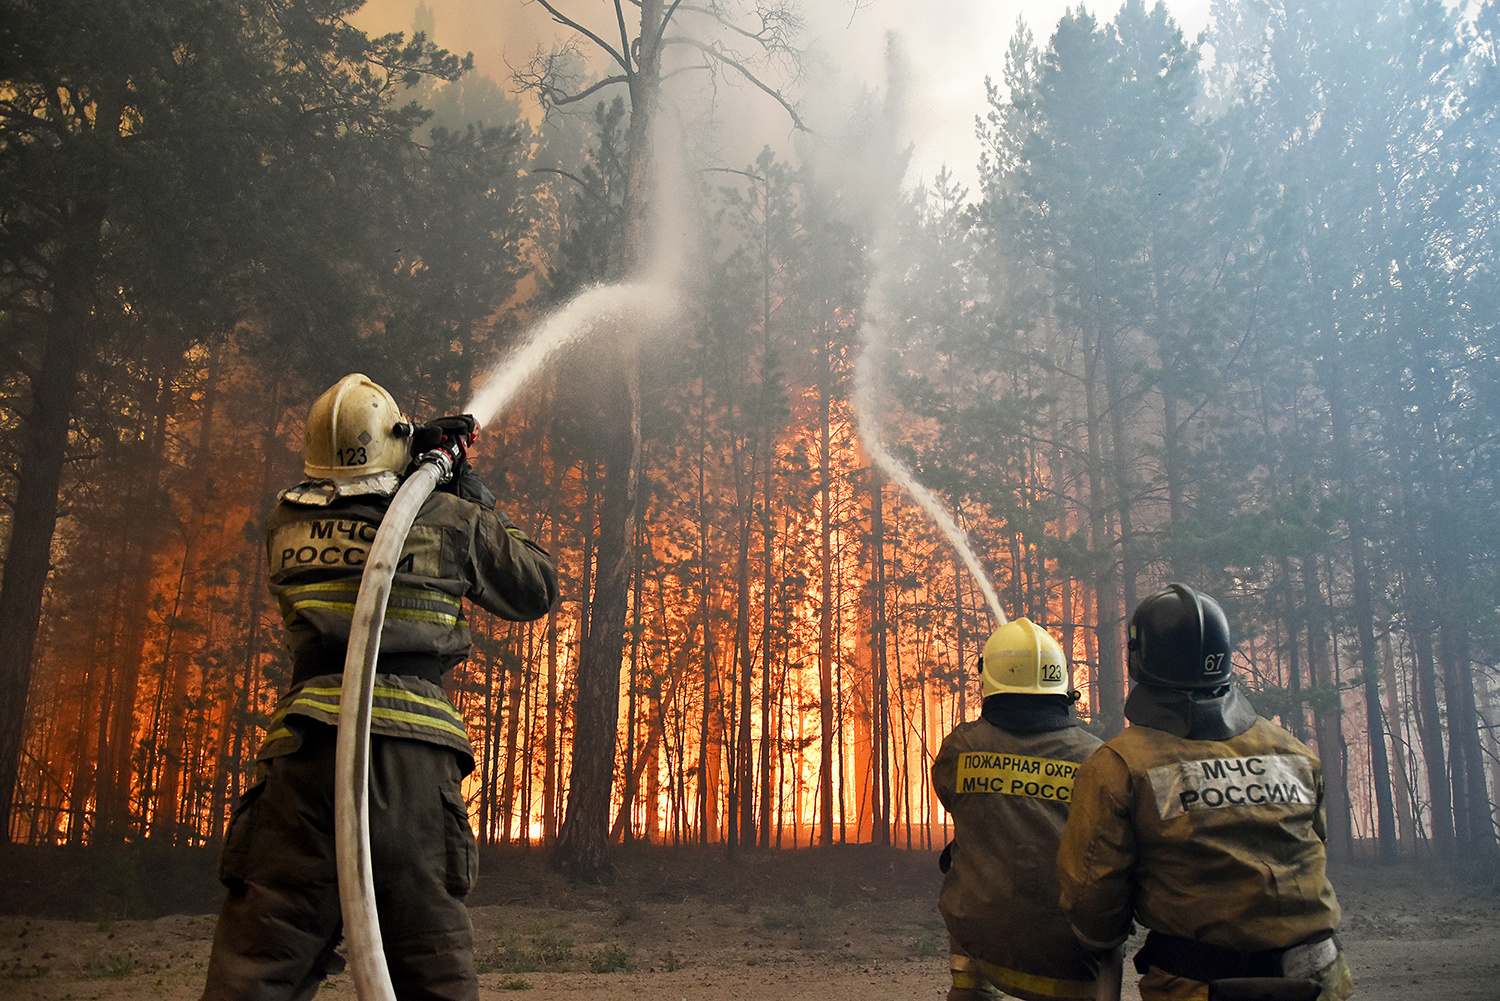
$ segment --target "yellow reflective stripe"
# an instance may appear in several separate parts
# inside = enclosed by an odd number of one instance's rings
[[[401,585],[393,585],[390,589],[390,596],[431,601],[461,608],[461,600],[444,592],[424,588]],[[290,596],[328,591],[351,593],[357,593],[360,585],[358,579],[288,586],[283,593]]]
[[[392,606],[388,606],[386,613],[387,619],[410,621],[426,622],[449,626],[456,626],[459,620],[458,615],[425,609],[411,609]]]
[[[450,626],[456,626],[459,620],[458,615],[426,609],[412,609],[388,604],[385,615],[386,619],[426,622]],[[297,613],[309,609],[322,609],[343,612],[352,616],[355,608],[355,604],[310,600],[296,601],[292,606],[292,615],[286,618],[289,623]]]
[[[327,703],[305,698],[300,692],[298,696],[287,708],[287,712],[298,705],[316,709],[335,714],[339,713],[340,703],[336,701]]]
[[[297,611],[309,608],[317,608],[348,612],[352,615],[355,606],[354,602],[340,602],[310,599],[293,601],[292,610]]]
[[[461,600],[444,593],[409,587],[393,587],[386,608],[386,617],[398,620],[420,622],[456,627],[460,620]],[[301,585],[289,588],[284,594],[291,599],[289,612],[284,620],[289,625],[297,614],[310,609],[328,610],[352,616],[356,606],[353,602],[295,596],[313,593],[334,592],[356,593],[358,589],[358,581],[350,581],[316,585]],[[420,607],[420,603],[447,606],[455,611],[448,612],[428,607]]]
[[[357,593],[360,583],[358,579],[331,581],[299,585],[286,586],[284,593],[288,595],[295,595],[312,592],[327,591],[338,591],[352,593]]]
[[[425,609],[411,609],[388,605],[385,615],[386,619],[435,623],[452,627],[457,625],[459,619],[458,615]],[[297,613],[310,608],[316,608],[344,612],[352,616],[355,606],[351,604],[315,601],[296,602],[292,607],[292,614],[285,618],[288,624],[294,619]]]
[[[405,700],[437,709],[450,715],[455,719],[459,719],[455,708],[447,700],[425,696],[402,689],[389,686],[376,686],[373,690],[373,694],[377,697],[381,697]]]
[[[381,706],[373,706],[371,712],[372,719],[384,720],[434,730],[467,739],[467,733],[464,727],[449,720],[424,713]],[[338,704],[328,705],[298,698],[288,708],[288,713],[300,708],[321,709],[335,716],[341,715]],[[293,733],[285,727],[278,727],[267,734],[264,743],[268,744],[277,739],[293,737]]]
[[[1018,971],[982,961],[976,961],[986,978],[1002,990],[1015,992],[1022,991],[1062,998],[1092,999],[1095,995],[1096,981],[1079,981],[1047,977]]]
[[[372,718],[388,720],[426,727],[453,734],[460,737],[468,737],[465,729],[448,722],[428,715],[381,707],[372,707]]]
[[[452,715],[457,720],[456,709],[445,699],[426,696],[408,690],[387,685],[376,685],[372,692],[374,697],[397,699],[411,702],[437,709]],[[323,687],[305,687],[299,690],[299,695],[308,694],[320,696],[342,695],[342,687],[327,686]]]
[[[452,705],[447,700],[424,696],[402,689],[389,686],[376,686],[372,693],[373,697],[411,703],[435,710],[451,721],[461,723],[462,719]],[[334,714],[338,714],[340,707],[339,702],[322,702],[304,696],[340,696],[343,688],[329,687],[303,688],[291,706],[304,705]],[[375,707],[374,713],[382,712],[382,707]],[[427,719],[436,719],[431,716],[423,716]],[[389,710],[396,713],[400,710]]]

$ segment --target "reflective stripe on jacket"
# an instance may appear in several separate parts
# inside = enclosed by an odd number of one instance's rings
[[[438,683],[443,672],[467,658],[473,643],[463,609],[464,598],[507,620],[526,621],[545,615],[559,595],[553,560],[501,514],[483,504],[440,491],[425,499],[403,544],[387,602],[379,646],[371,733],[420,740],[453,748],[472,770],[473,754],[462,719]],[[294,684],[278,703],[258,758],[291,753],[301,746],[298,717],[337,725],[344,653],[348,644],[363,568],[391,498],[377,493],[305,503],[283,498],[266,520],[266,538],[271,590],[280,605],[288,648],[295,667]]]
[[[1078,725],[1027,735],[1013,733],[980,719],[959,725],[945,740],[932,767],[932,781],[939,798],[954,819],[955,831],[949,866],[939,898],[940,910],[952,937],[969,956],[979,961],[986,976],[1004,991],[1024,997],[1093,998],[1098,962],[1078,941],[1057,904],[1059,892],[1055,876],[1055,855],[1068,810],[1076,768],[1101,742]]]
[[[1244,952],[1278,949],[1332,935],[1339,927],[1340,909],[1326,874],[1323,780],[1320,761],[1304,744],[1262,718],[1246,731],[1225,741],[1190,740],[1137,724],[1128,727],[1093,755],[1080,770],[1057,862],[1062,905],[1079,934],[1095,946],[1111,945],[1127,936],[1133,916],[1149,929]]]
[[[472,770],[474,763],[473,753],[463,720],[440,686],[416,677],[377,673],[374,686],[370,729],[372,734],[419,740],[452,748],[461,757],[463,775]],[[261,760],[294,752],[302,746],[303,734],[296,717],[305,717],[317,722],[337,726],[339,722],[342,681],[342,674],[329,674],[316,677],[294,687],[280,699],[268,724],[268,732],[257,757]]]
[[[524,621],[544,616],[557,597],[557,577],[551,558],[493,510],[444,492],[434,492],[422,505],[403,545],[392,584],[380,645],[381,653],[433,654],[450,667],[467,657],[472,641],[461,603],[465,597],[504,619]],[[266,533],[271,589],[281,606],[288,647],[295,661],[302,648],[346,645],[362,571],[390,499],[381,495],[360,495],[321,506],[282,501],[267,518]]]

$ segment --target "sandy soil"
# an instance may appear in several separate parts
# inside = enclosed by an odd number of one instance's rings
[[[723,849],[622,849],[619,877],[611,887],[573,887],[549,873],[541,853],[488,852],[472,902],[483,998],[532,1000],[654,998],[689,1001],[775,1001],[826,998],[941,1000],[947,991],[946,942],[934,902],[939,878],[934,854],[850,846],[776,853],[743,852],[731,863]],[[0,847],[0,999],[94,999],[190,1001],[197,998],[211,937],[217,896],[207,853],[89,854]],[[1343,936],[1361,998],[1373,1001],[1492,1001],[1500,998],[1500,887],[1493,873],[1456,875],[1416,864],[1388,867],[1347,864],[1334,867],[1334,880],[1346,913]],[[334,1001],[356,998],[347,973],[331,979],[319,997]],[[1129,975],[1124,998],[1139,998]]]

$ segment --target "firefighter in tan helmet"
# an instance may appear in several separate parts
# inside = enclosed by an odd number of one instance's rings
[[[1059,907],[1054,868],[1057,846],[1068,813],[1075,770],[1101,742],[1078,725],[1071,710],[1078,694],[1071,690],[1069,666],[1060,646],[1045,630],[1023,617],[999,627],[985,644],[981,666],[983,699],[980,718],[958,725],[944,741],[930,772],[936,793],[954,820],[954,838],[943,854],[945,876],[938,903],[950,936],[952,981],[948,1001],[971,1001],[1008,994],[1036,1001],[1095,997],[1098,958],[1076,939]]]
[[[463,605],[465,598],[503,619],[530,620],[546,614],[559,594],[554,561],[495,509],[495,498],[469,467],[466,451],[476,427],[471,416],[449,417],[422,426],[410,423],[387,391],[364,375],[351,374],[324,392],[310,408],[305,437],[305,481],[283,492],[265,524],[270,588],[281,606],[291,679],[269,722],[258,757],[257,781],[245,791],[230,820],[219,875],[228,890],[217,924],[203,997],[205,1001],[290,1001],[314,997],[326,975],[337,970],[341,921],[334,846],[334,763],[342,673],[363,566],[387,508],[415,456],[448,463],[452,477],[421,505],[404,545],[389,595],[377,661],[370,752],[369,828],[371,867],[382,941],[393,987],[402,1001],[473,1001],[478,997],[470,920],[463,901],[475,875],[477,853],[460,784],[475,762],[463,720],[444,692],[443,676],[468,656],[472,643]]]
[[[1174,584],[1141,600],[1128,623],[1129,674],[1135,683],[1124,708],[1130,726],[1099,749],[1080,769],[1058,859],[1062,906],[1083,943],[1102,949],[1122,943],[1137,920],[1150,931],[1135,959],[1143,1001],[1206,1001],[1211,998],[1316,998],[1339,1001],[1352,995],[1352,980],[1336,941],[1341,912],[1326,874],[1324,792],[1321,762],[1306,746],[1256,713],[1234,683],[1229,623],[1218,602],[1186,585]]]

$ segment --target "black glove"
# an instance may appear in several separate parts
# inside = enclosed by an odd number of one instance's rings
[[[448,452],[453,461],[455,472],[467,462],[467,450],[473,443],[479,431],[479,424],[471,414],[441,417],[427,424],[417,426],[413,432],[412,455],[418,457],[434,449],[441,448]]]

